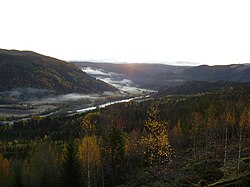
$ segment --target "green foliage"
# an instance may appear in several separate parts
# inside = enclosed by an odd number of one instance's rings
[[[198,175],[202,178],[206,180],[207,182],[211,183],[216,181],[222,178],[223,178],[223,173],[220,168],[223,166],[223,162],[219,160],[209,160],[208,159],[207,164],[206,161],[198,162],[193,165],[194,170],[196,173],[196,175]],[[205,164],[207,165],[206,166],[204,173],[204,176],[202,176]]]
[[[78,157],[76,148],[73,142],[74,141],[70,141],[67,146],[66,154],[65,155],[62,161],[62,166],[60,182],[63,187],[77,187],[82,185],[82,178],[80,162]]]
[[[198,176],[191,175],[193,176],[189,175],[186,175],[188,176],[184,176],[179,178],[178,179],[175,183],[174,186],[177,187],[181,187],[179,186],[184,187],[196,187],[197,182],[198,184],[199,178]]]
[[[203,179],[199,181],[197,186],[200,187],[208,187],[208,186],[207,182]]]
[[[56,186],[62,182],[65,186],[72,184],[77,187],[91,181],[91,186],[113,186],[117,185],[130,186],[197,186],[201,178],[210,185],[216,184],[227,185],[231,184],[248,185],[249,173],[250,135],[249,116],[250,91],[229,89],[229,90],[195,96],[174,96],[143,102],[132,102],[110,106],[104,109],[99,109],[97,113],[82,114],[64,117],[36,118],[11,125],[1,125],[0,130],[0,153],[2,153],[0,177],[5,173],[5,182],[3,186],[10,186],[15,183],[20,184],[19,180],[25,186]],[[225,179],[222,174],[223,167],[225,128],[225,122],[228,122],[228,147],[226,168],[228,172]],[[169,150],[165,146],[170,144],[176,151],[170,163],[163,153]],[[76,147],[81,147],[82,158],[90,156],[99,155],[91,161],[87,159],[83,162],[79,163]],[[15,165],[14,160],[18,160],[20,164],[21,180],[13,169]],[[241,141],[240,169],[237,171],[237,165],[239,145]],[[150,158],[151,153],[155,155],[151,164],[145,164],[144,158]],[[158,111],[149,107],[153,105],[158,105]],[[70,137],[75,141],[68,144]],[[62,151],[66,143],[68,148]],[[91,148],[90,144],[93,143],[95,148]],[[87,180],[89,170],[89,174],[91,180]],[[240,132],[243,137],[240,142]],[[96,138],[89,138],[90,134]],[[143,156],[143,150],[147,153]],[[196,157],[194,157],[194,147]],[[140,141],[142,136],[144,140]],[[61,154],[63,151],[63,159]]]
[[[23,181],[21,173],[21,168],[20,166],[16,166],[16,168],[14,168],[12,180],[12,185],[10,186],[15,187],[23,187]]]
[[[27,179],[25,182],[27,182],[29,186],[54,186],[54,187],[58,186],[58,182],[60,171],[60,163],[58,159],[59,155],[54,146],[54,145],[47,140],[43,141],[41,141],[36,144],[33,151],[25,164]]]
[[[122,169],[125,152],[125,148],[124,146],[125,144],[124,137],[120,129],[114,126],[111,126],[110,129],[108,136],[105,138],[102,147],[102,152],[106,161],[107,165],[106,165],[108,172],[109,179],[110,179],[113,186],[116,185],[117,181],[122,177],[121,174],[121,169]]]
[[[114,165],[114,167],[119,167],[121,165],[124,155],[125,151],[124,144],[124,138],[121,132],[118,128],[114,127],[111,127],[111,131],[108,137],[108,144],[107,148],[109,153],[111,154],[111,158]]]

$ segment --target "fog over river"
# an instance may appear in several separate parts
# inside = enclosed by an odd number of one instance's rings
[[[13,104],[0,104],[0,116],[6,118],[8,122],[12,123],[16,121],[26,120],[32,118],[32,116],[37,116],[44,117],[53,115],[59,113],[66,115],[72,115],[78,113],[82,113],[97,109],[98,108],[104,108],[110,105],[127,102],[134,100],[142,100],[147,99],[148,95],[155,91],[141,88],[132,81],[128,79],[124,78],[124,75],[111,72],[105,72],[100,69],[95,69],[88,67],[81,70],[92,76],[114,86],[120,90],[116,92],[105,92],[101,94],[85,94],[73,93],[61,95],[56,95],[52,92],[48,90],[29,88],[17,88],[14,90],[5,91],[0,93],[0,97],[4,98],[8,98],[9,101],[13,102]]]
[[[125,77],[123,74],[119,74],[112,72],[105,72],[104,70],[100,69],[95,69],[91,67],[85,67],[87,68],[82,68],[82,70],[91,76],[95,77],[95,78],[103,81],[114,86],[120,90],[120,91],[131,94],[141,94],[145,92],[151,92],[155,90],[151,90],[140,88],[139,89],[139,85],[137,85],[132,81],[126,78]]]

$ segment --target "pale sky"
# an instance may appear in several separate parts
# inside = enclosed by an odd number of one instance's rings
[[[187,62],[193,64],[207,64],[212,65],[217,64],[250,63],[250,1],[236,0],[122,0],[4,0],[0,0],[0,48],[8,49],[29,50],[61,59],[66,60],[84,60],[130,62],[154,62],[175,64],[179,62]]]

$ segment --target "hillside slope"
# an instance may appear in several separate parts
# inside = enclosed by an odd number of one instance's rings
[[[250,64],[232,64],[230,65],[222,65],[210,66],[204,65],[188,69],[183,72],[183,76],[187,78],[188,80],[205,81],[228,81],[245,82],[249,82],[250,80]]]
[[[73,64],[60,60],[29,51],[25,51],[9,50],[0,49],[0,91],[12,90],[16,88],[32,88],[48,90],[53,92],[57,94],[62,94],[75,92],[76,93],[101,93],[104,91],[115,91],[117,89],[84,73],[80,68]]]
[[[214,92],[227,89],[229,90],[233,89],[238,90],[240,91],[242,87],[247,90],[249,91],[250,89],[250,83],[241,83],[237,82],[219,81],[212,82],[198,81],[191,81],[189,82],[185,82],[184,84],[173,87],[166,88],[158,91],[154,96],[158,98],[164,97],[170,95],[181,95],[200,94],[210,92]]]
[[[146,64],[134,63],[122,64],[102,63],[80,62],[73,62],[77,65],[82,68],[90,67],[94,69],[99,69],[105,72],[113,72],[118,74],[124,78],[128,79],[139,85],[144,88],[156,89],[157,90],[174,86],[180,85],[190,81],[222,81],[245,82],[250,82],[250,64],[241,64],[223,65],[219,65],[211,66],[203,65],[195,67],[187,66],[175,66],[163,64]]]
[[[185,70],[191,68],[188,66],[175,66],[163,64],[158,64],[136,63],[126,63],[122,64],[108,63],[103,63],[83,62],[73,62],[81,68],[85,69],[86,67],[90,67],[94,69],[100,70],[106,73],[108,73],[112,72],[118,75],[116,76],[118,77],[130,80],[134,83],[142,88],[153,89],[157,90],[163,87],[167,84],[172,85],[176,85],[183,81],[176,80],[175,75],[177,75],[182,74]],[[171,75],[171,77],[174,77],[168,80],[162,77],[164,76],[161,75]],[[100,75],[95,75],[98,76]]]

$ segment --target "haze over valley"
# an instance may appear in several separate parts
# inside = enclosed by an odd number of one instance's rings
[[[205,65],[197,66],[177,66],[162,64],[155,64],[133,63],[125,63],[121,64],[113,63],[79,62],[75,62],[73,63],[84,69],[82,70],[95,77],[112,83],[116,83],[116,79],[120,84],[125,83],[128,85],[131,84],[137,85],[137,87],[150,89],[157,90],[179,85],[192,81],[206,81],[211,82],[221,81],[244,82],[250,82],[250,64],[241,64],[209,66]]]
[[[156,92],[160,89],[160,96],[167,91],[170,94],[169,89],[188,90],[187,85],[191,87],[196,84],[196,93],[202,92],[205,90],[210,90],[209,87],[218,89],[226,85],[233,85],[233,82],[237,82],[242,83],[250,81],[250,64],[240,64],[220,66],[177,66],[161,64],[125,63],[121,64],[117,63],[71,62],[67,62],[33,52],[29,51],[6,50],[0,49],[0,96],[1,108],[0,112],[1,116],[7,119],[14,119],[31,117],[35,115],[43,115],[59,113],[65,114],[75,112],[85,108],[89,108],[105,103],[134,97],[151,95],[153,97]],[[204,82],[214,82],[215,86],[208,85]],[[197,85],[196,81],[204,81]]]
[[[1,1],[0,12],[1,22],[0,39],[0,187],[250,187],[250,30],[249,24],[250,12],[250,2],[246,0],[211,0],[207,1],[195,0],[127,0],[123,1],[111,0],[100,1],[96,0],[49,0],[7,0]]]
[[[104,151],[103,161],[106,165],[101,177],[91,179],[92,173],[86,174],[82,169],[87,167],[81,164],[81,175],[86,176],[88,183],[94,182],[108,186],[109,181],[128,186],[140,186],[145,184],[154,185],[159,183],[178,186],[187,183],[191,185],[203,183],[216,184],[244,184],[249,182],[248,155],[249,136],[242,131],[240,124],[249,125],[250,64],[240,64],[209,66],[177,66],[162,64],[134,63],[102,63],[78,61],[68,62],[29,51],[8,50],[0,49],[0,131],[3,135],[0,141],[0,150],[7,146],[13,150],[12,144],[4,145],[6,141],[21,142],[21,146],[26,146],[28,141],[41,141],[41,147],[50,139],[57,141],[56,147],[61,151],[62,142],[69,142],[72,136],[76,138],[73,145],[77,145],[79,152],[74,153],[77,159],[79,155],[92,153],[93,150],[86,148],[84,143],[78,145],[77,141],[82,138],[83,143],[90,138],[96,147],[97,162],[101,162],[100,146],[104,148],[109,141],[111,148],[117,143],[119,148],[113,148],[120,153],[119,160],[120,166],[116,165],[116,169],[122,172],[127,167],[136,168],[136,178],[131,178],[133,172],[129,170],[128,175],[123,175],[114,179],[114,168],[109,171],[111,167],[109,159],[112,154]],[[225,141],[230,140],[231,144],[221,141],[223,132],[228,133],[227,125],[223,130],[224,115],[228,121],[237,121],[234,126],[235,132],[231,130],[231,137],[227,135]],[[54,166],[55,173],[47,176],[48,180],[53,176],[60,177],[60,169],[67,171],[63,164],[68,159],[66,154],[62,161],[58,161],[58,165]],[[44,158],[50,155],[46,153],[31,153],[29,149],[28,161],[29,167],[40,163],[34,157],[45,154]],[[14,166],[13,158],[21,153],[4,151],[5,162]],[[37,181],[30,173],[25,175],[33,184],[25,183],[26,187],[33,186],[38,181],[43,181],[39,173]],[[222,145],[228,145],[233,152],[230,160],[227,155],[215,156],[220,152],[230,149]],[[221,146],[219,148],[210,144],[211,151],[203,150],[204,145],[211,141]],[[60,181],[54,179],[46,183],[60,186]],[[231,110],[232,120],[224,110],[228,106]],[[192,129],[195,124],[200,124],[201,132]],[[154,177],[155,169],[161,172],[161,177]],[[17,180],[0,175],[7,182]],[[183,175],[188,177],[191,173],[195,176],[182,181]],[[111,137],[122,138],[118,142],[114,143]],[[244,136],[244,140],[233,142],[233,138],[238,139]],[[130,164],[124,163],[126,159],[132,159]],[[202,138],[202,133],[207,133],[207,139]],[[179,170],[184,174],[178,174],[177,163],[179,163]],[[200,175],[200,170],[205,167],[204,174]],[[215,125],[208,130],[205,125]],[[250,130],[248,126],[244,126],[246,133]],[[133,159],[139,160],[139,163],[133,164]],[[219,136],[212,136],[212,130]],[[81,178],[72,180],[76,182],[81,181]],[[16,172],[13,168],[6,171]],[[21,166],[25,162],[20,158]],[[145,176],[138,176],[143,171]],[[98,143],[96,136],[100,136]],[[165,176],[172,177],[172,181]],[[90,172],[99,172],[94,169]],[[148,176],[152,179],[147,182]],[[0,164],[2,157],[0,152]],[[83,158],[79,156],[81,163]],[[61,180],[67,180],[64,176]],[[186,167],[187,163],[192,165]],[[212,166],[207,165],[208,161]],[[191,144],[186,144],[185,140]],[[67,147],[67,151],[72,148]],[[40,152],[40,148],[35,148]],[[36,165],[33,169],[37,170]],[[208,120],[217,120],[212,122]],[[97,163],[96,167],[100,167]]]

